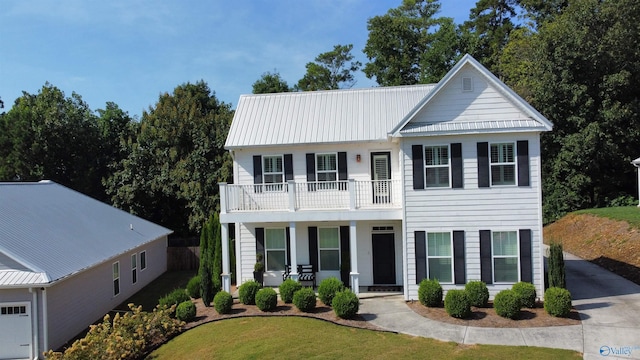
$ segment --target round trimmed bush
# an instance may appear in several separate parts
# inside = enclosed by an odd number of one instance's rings
[[[443,291],[441,286],[438,280],[423,279],[419,285],[418,294],[420,303],[428,307],[439,307],[442,303],[443,295]]]
[[[316,308],[316,297],[315,293],[312,288],[306,287],[295,292],[293,298],[293,304],[301,311],[305,312],[309,312]]]
[[[332,307],[336,315],[341,318],[346,319],[353,318],[357,313],[359,309],[359,299],[355,293],[348,289],[345,289],[336,293],[332,301]]]
[[[253,280],[251,280],[242,284],[238,289],[238,294],[240,302],[246,305],[255,305],[255,298],[258,291],[260,290],[261,286],[259,283]]]
[[[471,314],[471,305],[465,290],[449,290],[445,297],[444,304],[446,312],[451,316],[457,318],[468,318]]]
[[[214,300],[214,306],[216,311],[220,314],[225,314],[230,313],[233,303],[233,299],[231,294],[225,291],[220,291],[215,295]]]
[[[569,291],[563,288],[553,287],[547,289],[544,296],[544,308],[547,313],[553,316],[558,317],[565,317],[570,314],[571,308],[571,295]]]
[[[495,296],[494,301],[494,308],[496,312],[499,316],[507,318],[514,319],[518,317],[521,309],[520,296],[512,290],[502,290]]]
[[[288,278],[279,286],[280,297],[284,303],[291,303],[293,300],[294,293],[302,288],[302,285],[298,281]]]
[[[165,306],[168,308],[173,305],[177,305],[183,302],[189,301],[191,300],[190,296],[186,293],[185,289],[181,288],[182,289],[176,289],[171,292],[163,297],[159,301],[160,307]]]
[[[334,277],[330,277],[321,281],[318,287],[318,296],[323,303],[328,306],[331,306],[333,298],[336,293],[344,289],[344,285],[342,281]]]
[[[196,307],[191,300],[180,302],[176,309],[176,318],[182,321],[188,322],[192,321],[195,317],[196,313]]]
[[[471,306],[480,307],[486,307],[488,303],[489,297],[489,292],[487,287],[485,283],[481,281],[469,281],[465,286],[465,290]]]
[[[519,282],[513,285],[512,290],[520,297],[522,306],[529,308],[534,308],[535,306],[537,296],[535,287],[532,283],[526,282]]]
[[[276,310],[277,305],[277,294],[275,290],[271,288],[262,288],[256,293],[255,300],[256,306],[263,312]]]
[[[201,297],[201,279],[199,275],[196,275],[190,279],[187,285],[186,290],[187,294],[192,298],[197,299]]]

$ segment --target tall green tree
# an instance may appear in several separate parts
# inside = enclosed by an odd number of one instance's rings
[[[230,105],[218,100],[205,82],[201,81],[194,84],[188,83],[176,87],[173,92],[161,94],[155,107],[143,112],[135,142],[131,144],[131,151],[128,157],[120,162],[116,172],[106,182],[108,192],[116,206],[171,228],[181,235],[198,233],[208,217],[219,205],[219,193],[218,182],[229,181],[232,177],[231,158],[223,148],[233,114]]]
[[[213,258],[212,254],[213,248],[211,229],[207,221],[202,227],[200,238],[200,261],[199,265],[200,287],[201,297],[205,307],[209,307],[215,295],[213,280],[213,266],[212,262]]]
[[[253,89],[253,94],[259,94],[276,93],[287,92],[291,91],[290,87],[277,71],[274,70],[274,72],[267,72],[262,74],[260,79],[253,83],[252,87]]]
[[[369,32],[368,39],[364,51],[370,61],[365,64],[363,71],[368,78],[374,78],[379,85],[383,86],[406,85],[435,82],[439,81],[460,57],[460,35],[451,18],[435,17],[441,6],[438,0],[404,0],[400,6],[389,10],[387,14],[369,19],[367,27]]]
[[[306,73],[298,82],[295,86],[295,90],[300,91],[305,91],[328,90],[344,88],[351,88],[356,82],[354,74],[362,65],[359,61],[355,61],[351,51],[353,47],[352,43],[347,45],[335,45],[333,50],[319,55],[315,58],[315,62],[306,63]]]
[[[222,247],[221,226],[218,213],[216,212],[210,217],[209,221],[210,231],[212,235],[213,249],[212,270],[212,281],[214,288],[215,294],[221,290],[222,282],[221,276],[222,272]]]

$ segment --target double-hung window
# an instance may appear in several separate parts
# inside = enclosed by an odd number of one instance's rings
[[[492,143],[490,146],[490,157],[491,179],[491,185],[515,185],[516,183],[515,143]]]
[[[505,231],[501,232],[492,232],[492,247],[494,283],[516,283],[519,279],[519,259],[518,236],[516,231]]]
[[[135,284],[137,281],[137,256],[138,255],[134,254],[132,255],[131,256],[131,262],[132,280],[132,284]]]
[[[324,154],[316,154],[316,169],[318,185],[318,189],[336,189],[337,187],[338,172],[337,165],[337,153],[326,153]],[[323,185],[322,182],[326,182]]]
[[[145,270],[147,266],[146,261],[146,251],[142,251],[141,253],[140,251],[140,267],[141,271]]]
[[[286,258],[286,233],[284,228],[275,228],[271,229],[265,229],[266,271],[281,271],[285,270]]]
[[[263,181],[265,185],[265,191],[282,191],[283,189],[284,172],[283,167],[283,155],[276,155],[274,156],[263,156]]]
[[[340,248],[339,227],[333,227],[331,228],[318,228],[319,248],[319,267],[320,271],[332,270],[340,270]]]
[[[425,146],[426,185],[426,187],[450,187],[450,172],[449,149],[449,145],[439,145],[437,146]]]
[[[442,283],[453,283],[453,263],[452,254],[453,256],[451,233],[449,232],[441,232],[437,233],[427,233],[427,253],[428,275],[429,279],[436,279]]]
[[[116,262],[112,264],[113,287],[113,295],[116,296],[119,294],[120,290],[120,279],[119,262]]]

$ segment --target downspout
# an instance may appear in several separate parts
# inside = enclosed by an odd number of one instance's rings
[[[38,326],[39,320],[38,311],[37,288],[29,288],[29,292],[32,293],[32,336],[33,347],[32,350],[32,355],[34,359],[39,359],[39,338],[38,334],[39,334]]]
[[[44,351],[48,351],[49,350],[48,327],[48,308],[47,303],[48,305],[47,296],[47,292],[46,288],[42,288],[42,305],[43,329],[44,347]]]

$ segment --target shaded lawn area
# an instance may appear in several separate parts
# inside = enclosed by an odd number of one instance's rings
[[[625,207],[620,207],[598,208],[581,210],[574,213],[579,214],[590,214],[615,220],[621,221],[625,221],[631,226],[635,228],[640,229],[640,209],[636,206],[627,206]]]
[[[345,327],[320,320],[297,317],[248,317],[224,320],[201,325],[178,336],[149,355],[148,359],[156,360],[205,359],[294,359],[305,358],[328,359],[342,358],[357,359],[423,359],[427,358],[440,359],[582,359],[581,354],[573,351],[543,348],[527,347],[480,345],[465,345],[406,335]]]
[[[132,303],[137,306],[142,305],[143,310],[148,312],[153,311],[157,304],[159,299],[173,290],[179,288],[185,288],[190,278],[196,275],[196,271],[167,271],[136,293],[119,305],[115,310],[129,311],[127,304]]]

